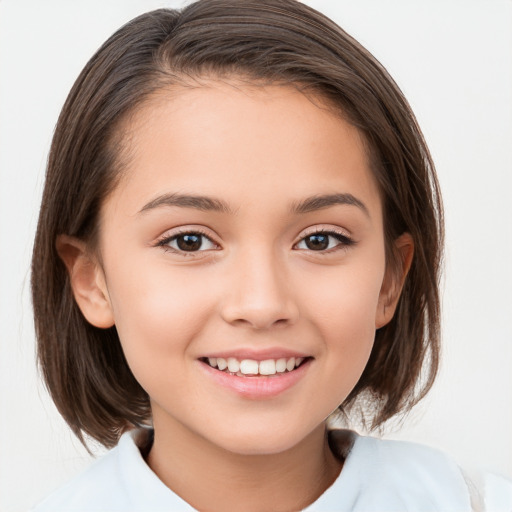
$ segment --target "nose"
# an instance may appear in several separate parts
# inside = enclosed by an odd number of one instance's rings
[[[228,285],[221,306],[221,316],[227,322],[234,325],[245,325],[254,329],[261,330],[293,324],[298,320],[299,310],[288,275],[283,266],[273,254],[271,250],[256,250],[252,249],[249,254],[240,255],[237,262],[230,266],[229,271]]]

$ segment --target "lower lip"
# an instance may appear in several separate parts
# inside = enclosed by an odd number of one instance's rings
[[[206,363],[199,361],[200,365],[204,372],[218,384],[246,398],[255,400],[262,399],[271,398],[284,392],[294,386],[307,372],[312,360],[310,358],[293,371],[276,374],[272,376],[253,376],[241,377],[224,372],[213,368]]]

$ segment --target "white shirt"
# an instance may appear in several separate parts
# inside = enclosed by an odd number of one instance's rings
[[[349,431],[341,431],[339,436],[340,452],[347,452],[343,468],[337,480],[312,504],[304,510],[309,512],[462,512],[483,509],[483,496],[470,492],[471,485],[466,482],[458,466],[443,454],[435,450],[418,444],[359,436]],[[137,430],[122,435],[117,447],[98,460],[83,473],[55,492],[34,508],[32,512],[167,512],[171,511],[190,512],[195,510],[162,482],[145,462],[135,442]],[[492,512],[512,512],[512,483],[505,481],[495,483],[496,491],[487,502],[493,503]]]

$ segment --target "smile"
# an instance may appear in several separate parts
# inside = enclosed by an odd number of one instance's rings
[[[205,376],[212,382],[246,399],[257,400],[269,399],[280,395],[293,387],[305,377],[314,361],[314,357],[288,354],[284,357],[278,357],[286,354],[276,354],[276,358],[272,358],[271,354],[241,354],[237,357],[225,354],[224,357],[200,357],[198,361]]]
[[[226,373],[239,376],[270,376],[292,371],[299,367],[308,358],[296,357],[273,359],[268,359],[260,361],[252,359],[244,359],[240,360],[234,357],[224,358],[221,357],[217,358],[213,357],[200,359],[211,367]]]

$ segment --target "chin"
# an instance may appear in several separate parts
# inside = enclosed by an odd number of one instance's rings
[[[265,455],[273,455],[282,453],[293,448],[307,437],[310,433],[306,431],[299,431],[288,426],[278,427],[274,425],[266,425],[266,428],[260,428],[256,429],[252,428],[232,430],[219,433],[219,437],[215,440],[210,437],[210,441],[227,451],[237,454],[246,456]]]

